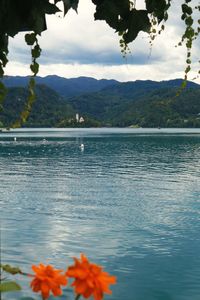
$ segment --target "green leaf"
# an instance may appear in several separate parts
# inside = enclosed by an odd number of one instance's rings
[[[182,84],[181,82],[181,87],[179,88],[183,89],[186,88],[187,84],[187,81],[185,80],[183,80]]]
[[[96,7],[96,11],[94,15],[95,20],[102,20],[106,21],[107,24],[111,27],[119,31],[123,31],[123,29],[122,28],[118,29],[119,22],[118,17],[118,12],[116,11],[116,7],[112,5],[112,0],[110,3],[104,2],[103,4]]]
[[[187,67],[185,70],[185,72],[186,74],[190,72],[191,68],[192,67],[188,66]]]
[[[185,24],[189,26],[192,26],[193,22],[193,20],[191,16],[187,17],[185,20]]]
[[[37,73],[38,73],[39,69],[39,64],[36,62],[34,62],[34,63],[30,65],[30,68],[31,70],[34,74],[35,77]]]
[[[47,2],[45,2],[45,7],[44,5],[45,11],[45,13],[50,14],[55,14],[55,13],[60,11],[60,9],[54,4]]]
[[[188,27],[185,32],[184,37],[190,39],[194,36],[195,32],[193,28],[189,27]]]
[[[35,46],[31,51],[32,57],[36,59],[36,58],[40,57],[41,51],[41,49],[39,45],[38,44],[36,45]]]
[[[4,74],[3,64],[0,62],[0,78],[2,78]]]
[[[21,274],[22,273],[21,269],[17,267],[13,267],[7,264],[5,265],[1,264],[0,266],[3,270],[4,271],[13,275],[17,274]],[[0,87],[1,89],[1,85]]]
[[[96,6],[96,11],[94,15],[95,20],[105,20],[109,26],[113,28],[117,31],[123,31],[127,30],[128,26],[128,19],[130,12],[130,4],[128,0],[119,1],[115,0],[105,0],[103,1],[92,1]]]
[[[6,52],[4,53],[8,54],[8,35],[6,34],[0,34],[0,39],[1,51]]]
[[[23,124],[24,123],[25,123],[30,113],[28,109],[28,111],[26,110],[27,111],[23,111],[20,116]]]
[[[70,8],[71,10],[71,8],[74,9],[77,13],[78,3],[79,5],[79,0],[61,0],[63,1],[64,11],[64,16],[66,15]]]
[[[1,282],[0,285],[0,292],[4,292],[17,291],[21,290],[21,289],[20,285],[13,281],[8,281],[10,282]]]
[[[5,67],[8,61],[7,57],[5,53],[0,51],[0,59],[2,62],[3,67]]]
[[[182,4],[182,12],[190,15],[192,14],[192,8],[186,4],[184,4],[186,3]]]
[[[132,9],[129,19],[129,24],[127,33],[124,36],[125,43],[129,43],[133,41],[137,36],[140,31],[142,31],[149,32],[151,25],[146,10],[138,10],[134,9],[133,11]]]
[[[35,100],[36,96],[34,91],[35,83],[34,77],[30,77],[28,88],[29,94],[27,99],[27,103],[26,101],[24,109],[20,114],[20,118],[14,122],[11,126],[11,128],[17,128],[22,126],[27,120],[30,114],[32,107],[33,104]]]
[[[33,30],[34,31],[38,34],[42,34],[40,33],[47,29],[45,16],[45,12],[44,14],[39,13],[41,14],[38,14],[36,18],[34,23]]]
[[[159,23],[167,17],[165,14],[168,9],[170,5],[169,1],[167,4],[166,0],[145,0],[146,4],[146,8],[148,12],[149,13],[153,14],[158,20]]]
[[[29,85],[29,89],[34,89],[35,86],[35,82],[34,78],[30,78]]]
[[[30,33],[32,34],[26,34],[25,36],[25,40],[27,44],[28,45],[32,46],[37,40],[36,35],[35,33]]]

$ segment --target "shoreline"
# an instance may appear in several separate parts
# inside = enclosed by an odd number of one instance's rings
[[[61,138],[76,137],[103,136],[118,135],[123,134],[121,135],[144,136],[181,136],[185,135],[196,136],[200,135],[200,128],[138,128],[122,127],[124,128],[116,127],[107,127],[93,128],[88,128],[19,128],[2,131],[0,131],[0,138],[7,138],[11,137],[12,138],[19,137],[23,138],[27,137],[39,138],[43,137],[43,138],[47,137],[51,138],[51,137],[55,138],[56,137]]]

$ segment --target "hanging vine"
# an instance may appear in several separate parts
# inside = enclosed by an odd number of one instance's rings
[[[8,35],[6,34],[0,33],[0,46],[1,44],[0,51],[0,78],[2,78],[4,74],[4,67],[5,69],[7,62],[8,64],[8,57],[7,59],[8,51]],[[7,90],[3,83],[4,82],[0,82],[0,113],[3,109],[3,102],[7,93]]]
[[[150,44],[151,48],[153,46],[153,42],[157,36],[161,34],[164,30],[165,28],[165,24],[168,19],[168,11],[171,5],[171,0],[167,0],[169,1],[157,1],[159,2],[146,1],[148,12],[149,10],[150,15],[150,19],[151,27],[149,35],[150,39]]]
[[[190,72],[191,68],[191,62],[192,64],[191,58],[191,54],[193,42],[196,40],[200,32],[200,19],[198,19],[197,23],[198,23],[197,27],[195,27],[193,15],[195,11],[199,11],[200,13],[200,5],[194,7],[193,9],[191,5],[190,6],[191,0],[185,0],[185,1],[182,5],[182,14],[181,18],[185,23],[185,31],[182,37],[182,38],[181,42],[177,45],[182,46],[184,43],[186,47],[186,59],[185,78],[185,82],[188,78],[188,73]],[[198,74],[200,74],[200,70],[198,70]]]
[[[13,128],[17,128],[22,126],[27,120],[31,112],[32,108],[34,102],[36,97],[34,89],[35,87],[35,82],[34,77],[38,74],[39,70],[39,65],[36,59],[40,57],[41,51],[42,51],[38,43],[37,34],[33,32],[34,33],[26,34],[25,37],[26,45],[31,46],[31,50],[32,62],[30,66],[30,68],[33,74],[30,78],[28,86],[28,96],[23,110],[20,114],[19,119],[18,119],[10,126]]]

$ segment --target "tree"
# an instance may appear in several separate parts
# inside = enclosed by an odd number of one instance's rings
[[[39,65],[36,60],[41,55],[41,49],[38,43],[37,36],[47,29],[45,18],[46,14],[55,14],[60,11],[57,5],[59,2],[63,2],[63,12],[65,16],[70,9],[78,10],[79,0],[25,0],[0,0],[0,77],[3,77],[5,67],[8,61],[7,56],[9,49],[9,37],[14,37],[18,32],[25,31],[32,32],[25,34],[25,42],[32,47],[31,53],[32,57],[32,62],[30,67],[34,77],[39,72]],[[96,7],[94,18],[96,20],[104,20],[112,28],[113,28],[120,37],[120,47],[124,56],[128,50],[128,44],[136,39],[140,31],[147,32],[152,40],[165,29],[165,23],[168,18],[168,12],[172,0],[144,0],[146,7],[144,10],[136,9],[135,5],[137,0],[91,0]],[[185,45],[187,49],[185,75],[185,80],[187,80],[187,75],[191,68],[191,50],[193,42],[199,35],[200,31],[200,20],[195,20],[193,14],[200,11],[200,5],[192,7],[192,0],[181,0],[182,15],[180,16],[185,24],[185,31],[181,37],[180,45]],[[27,116],[34,99],[33,87],[35,82],[32,80],[29,85],[30,95],[27,105],[27,113],[23,115],[22,119],[26,120]],[[0,82],[0,105],[5,95],[5,87]]]

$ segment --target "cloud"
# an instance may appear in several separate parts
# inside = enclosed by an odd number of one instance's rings
[[[141,32],[136,41],[130,45],[131,55],[128,55],[124,60],[120,52],[119,39],[118,35],[103,21],[93,21],[93,15],[95,8],[90,0],[80,1],[78,16],[74,11],[70,11],[65,18],[53,16],[49,16],[47,19],[48,30],[44,32],[39,40],[42,50],[42,54],[39,60],[40,66],[40,76],[44,76],[48,74],[55,74],[67,77],[86,76],[92,76],[96,78],[114,78],[122,81],[138,79],[166,79],[180,77],[184,77],[186,50],[182,47],[174,48],[179,41],[184,29],[184,24],[180,18],[181,14],[180,7],[181,1],[179,0],[173,3],[166,26],[166,30],[155,39],[150,56],[150,46],[147,34]],[[10,52],[9,56],[10,62],[6,70],[7,74],[30,74],[29,69],[24,70],[31,61],[30,48],[24,43],[24,34],[19,34],[16,38],[10,40]],[[197,40],[193,48],[193,57],[196,62],[199,58],[200,47]],[[144,1],[141,0],[136,2],[141,9],[144,5]],[[198,68],[197,64],[193,66],[193,73],[197,72]]]
[[[55,74],[62,77],[71,78],[82,76],[95,77],[93,78],[100,79],[104,78],[111,79],[115,79],[123,82],[128,81],[143,80],[147,80],[149,79],[158,81],[179,78],[184,78],[184,69],[182,65],[178,64],[174,67],[170,65],[167,62],[163,64],[158,63],[151,65],[130,65],[128,64],[124,65],[112,66],[96,64],[93,65],[89,64],[79,64],[75,63],[71,64],[57,64],[41,65],[39,75],[42,76],[46,76],[50,74]],[[14,75],[18,75],[25,76],[30,75],[29,67],[30,66],[14,62],[13,63],[10,69],[10,74]],[[197,75],[193,70],[190,75],[189,80],[193,79]]]

